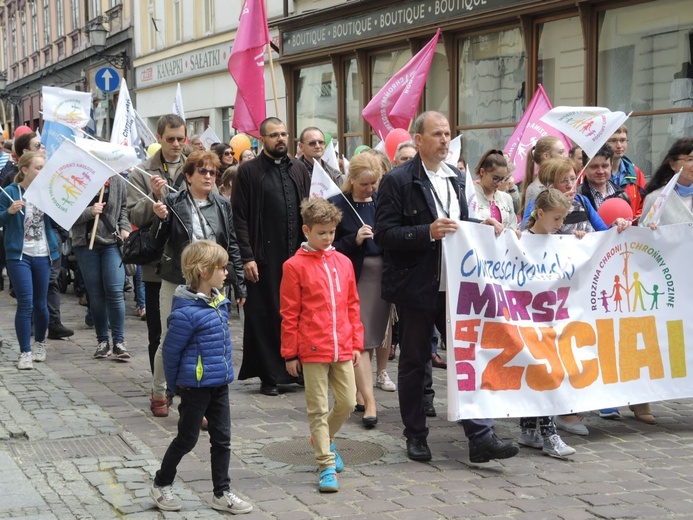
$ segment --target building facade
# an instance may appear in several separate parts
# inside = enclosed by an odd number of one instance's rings
[[[629,123],[629,155],[649,175],[675,138],[693,135],[693,69],[690,64],[693,45],[693,13],[687,0],[586,0],[297,0],[292,4],[296,12],[271,25],[279,29],[281,41],[281,64],[286,82],[288,119],[293,136],[311,123],[340,138],[340,147],[348,155],[360,144],[374,144],[377,140],[361,116],[361,110],[378,90],[432,37],[439,26],[442,30],[420,109],[440,110],[450,118],[454,133],[463,135],[463,151],[473,166],[486,148],[503,148],[538,84],[543,85],[553,105],[594,105],[633,113]]]

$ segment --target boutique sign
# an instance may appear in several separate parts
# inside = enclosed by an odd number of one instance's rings
[[[282,33],[283,55],[290,55],[315,49],[316,46],[322,48],[404,30],[414,27],[448,20],[452,17],[471,15],[490,10],[525,3],[530,0],[411,0],[396,3],[390,6],[354,16],[300,29],[286,31]]]

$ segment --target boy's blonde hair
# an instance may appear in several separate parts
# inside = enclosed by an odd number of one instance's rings
[[[301,213],[303,224],[310,228],[314,225],[319,224],[331,224],[338,225],[342,218],[342,213],[336,206],[324,199],[320,198],[307,198],[302,201],[301,206]]]
[[[211,276],[216,268],[221,267],[225,267],[228,263],[229,259],[227,251],[222,247],[214,242],[207,240],[201,240],[192,243],[185,247],[182,253],[181,260],[181,266],[182,272],[189,286],[194,290],[199,289],[203,273]]]

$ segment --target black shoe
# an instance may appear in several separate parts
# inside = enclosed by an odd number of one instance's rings
[[[368,429],[370,429],[376,426],[378,422],[378,417],[376,416],[363,416],[362,421],[363,425]]]
[[[416,438],[406,440],[407,454],[408,458],[415,461],[419,461],[423,462],[430,461],[432,457],[431,452],[427,444],[426,438]]]
[[[356,404],[355,407],[354,412],[358,412],[362,413],[365,412],[365,405],[360,404]]]
[[[484,463],[492,460],[505,459],[513,457],[519,453],[519,446],[514,442],[510,440],[501,440],[494,433],[484,441],[475,445],[470,445],[469,450],[470,461],[474,463]]]
[[[74,332],[72,329],[66,328],[62,323],[58,322],[49,325],[48,334],[48,339],[60,339],[73,336]]]
[[[260,392],[264,395],[269,396],[277,396],[279,395],[279,391],[277,386],[273,384],[263,384],[265,383],[261,384]]]
[[[428,401],[424,401],[423,405],[425,414],[428,417],[436,417],[437,413],[435,408],[433,404],[433,402]]]

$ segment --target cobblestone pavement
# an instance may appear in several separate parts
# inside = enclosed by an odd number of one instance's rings
[[[651,427],[634,421],[630,412],[622,408],[622,421],[606,421],[591,413],[583,418],[591,433],[589,437],[563,436],[578,452],[570,461],[556,460],[526,447],[513,459],[481,465],[469,463],[467,445],[460,427],[440,416],[429,420],[433,460],[428,465],[407,460],[395,394],[376,389],[380,421],[375,429],[365,431],[355,413],[340,433],[338,442],[348,468],[340,477],[340,493],[327,495],[318,494],[316,468],[311,461],[303,390],[291,385],[278,398],[259,395],[259,381],[242,381],[231,385],[232,431],[232,488],[256,507],[246,518],[275,518],[285,520],[346,517],[360,519],[502,518],[506,519],[693,518],[693,400],[673,401],[652,405],[660,424]],[[181,513],[160,513],[147,496],[153,475],[176,429],[177,413],[174,409],[167,418],[154,418],[149,411],[150,378],[145,324],[135,316],[131,292],[127,296],[126,338],[134,359],[127,363],[91,358],[96,344],[93,331],[84,325],[84,310],[70,291],[62,297],[63,322],[77,331],[70,340],[48,341],[48,360],[23,373],[16,369],[18,349],[14,333],[14,302],[5,291],[0,293],[0,489],[0,518],[45,519],[202,519],[223,517],[209,507],[211,491],[207,434],[203,432],[193,453],[182,460],[175,486],[184,503]],[[436,406],[442,416],[445,409],[444,371],[435,369]],[[241,366],[240,319],[232,320],[235,370]],[[518,438],[517,421],[507,420],[496,423],[500,436]],[[396,376],[396,361],[391,363],[390,374]]]

